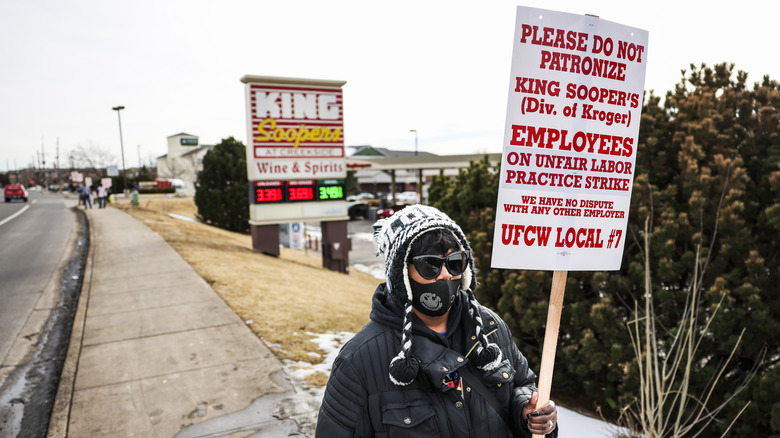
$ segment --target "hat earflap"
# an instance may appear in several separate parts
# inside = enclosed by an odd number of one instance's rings
[[[470,289],[467,291],[469,299],[469,313],[476,323],[476,335],[482,347],[477,350],[474,362],[478,368],[485,371],[489,371],[498,367],[503,360],[501,351],[499,346],[494,343],[490,343],[484,331],[484,327],[482,319],[478,309],[478,304],[472,291]]]
[[[392,360],[389,367],[389,375],[390,379],[395,385],[402,386],[406,386],[413,382],[420,369],[420,364],[419,360],[411,356],[411,332],[412,322],[410,316],[412,309],[411,301],[407,301],[406,303],[402,333],[402,347],[400,352]]]

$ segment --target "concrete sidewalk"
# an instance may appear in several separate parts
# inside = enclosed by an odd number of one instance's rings
[[[301,436],[295,421],[275,419],[273,415],[277,402],[291,395],[292,390],[279,361],[212,289],[162,238],[136,219],[116,208],[86,210],[90,228],[90,248],[82,291],[49,429],[48,437],[276,437]]]

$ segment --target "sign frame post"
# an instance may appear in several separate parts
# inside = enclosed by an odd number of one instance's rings
[[[555,358],[557,350],[557,343],[564,298],[566,281],[568,275],[568,271],[554,271],[552,281],[550,299],[548,307],[548,312],[539,378],[537,406],[545,406],[549,404]],[[543,438],[543,435],[533,434],[533,438]]]

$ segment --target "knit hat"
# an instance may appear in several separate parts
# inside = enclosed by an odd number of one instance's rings
[[[385,273],[388,287],[391,297],[405,306],[402,333],[401,351],[391,361],[389,371],[391,381],[396,385],[405,386],[412,382],[419,371],[420,362],[411,355],[412,339],[411,332],[412,294],[408,269],[410,251],[415,240],[427,232],[440,229],[450,231],[459,243],[460,249],[469,251],[468,269],[463,272],[461,288],[468,296],[468,310],[476,325],[476,333],[480,346],[477,350],[474,361],[478,368],[488,371],[498,366],[502,359],[500,348],[495,344],[488,341],[473,291],[476,286],[474,262],[469,243],[460,227],[445,214],[435,208],[418,204],[409,206],[388,218],[379,220],[375,223],[373,237],[378,255],[385,257]]]

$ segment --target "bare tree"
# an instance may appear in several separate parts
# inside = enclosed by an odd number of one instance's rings
[[[198,165],[197,154],[189,154],[191,155],[174,157],[169,155],[166,159],[158,162],[160,164],[159,175],[174,179],[193,180],[197,177]]]
[[[117,164],[117,158],[102,146],[98,145],[91,141],[86,142],[76,145],[72,151],[70,157],[72,157],[72,166],[79,168],[90,169],[96,174],[101,175],[108,166]]]
[[[728,358],[711,377],[710,382],[703,394],[691,394],[689,390],[692,374],[701,358],[697,354],[702,339],[707,335],[709,326],[721,307],[723,297],[704,321],[703,331],[699,329],[697,323],[700,319],[699,298],[702,291],[699,250],[697,249],[694,273],[683,315],[665,352],[657,335],[656,320],[652,302],[652,286],[649,261],[650,236],[648,222],[646,220],[644,233],[645,265],[645,306],[643,316],[635,302],[635,318],[628,323],[638,368],[640,385],[639,399],[622,410],[618,423],[631,433],[617,432],[621,436],[660,438],[695,437],[701,434],[737,394],[746,388],[754,373],[734,388],[732,393],[718,406],[710,407],[709,403],[714,390],[720,381],[740,344],[745,330],[743,329]],[[748,406],[748,401],[733,420],[722,436],[726,436],[736,420]]]

